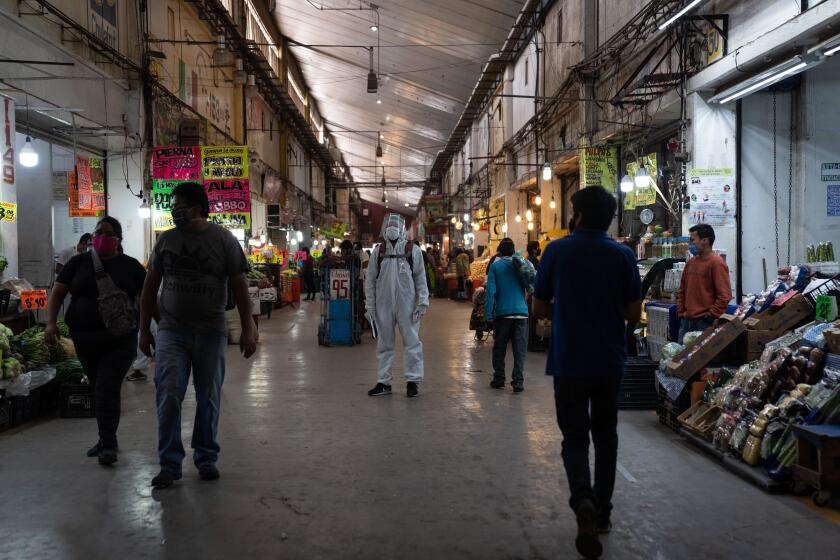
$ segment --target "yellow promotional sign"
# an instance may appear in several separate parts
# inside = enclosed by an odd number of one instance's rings
[[[11,222],[15,222],[16,218],[16,204],[9,202],[0,202],[0,220]]]
[[[634,191],[625,194],[624,210],[634,210],[636,207],[652,205],[656,203],[656,194],[655,183],[658,177],[657,156],[656,152],[640,158],[641,162],[650,176],[651,182],[647,187],[635,187]],[[635,181],[635,177],[640,167],[638,162],[632,162],[627,165],[627,173],[630,178]]]
[[[580,184],[581,188],[600,186],[611,192],[617,192],[618,168],[617,146],[605,146],[603,147],[592,147],[583,149],[580,158]]]
[[[248,146],[203,146],[201,150],[202,166],[202,175],[205,180],[222,179],[237,179],[248,178]]]

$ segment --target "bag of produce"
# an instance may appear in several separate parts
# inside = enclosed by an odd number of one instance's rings
[[[662,360],[669,361],[678,355],[686,347],[676,342],[669,342],[662,347],[661,352]]]
[[[692,332],[687,332],[684,336],[683,342],[685,347],[689,347],[693,345],[699,337],[703,334],[702,331],[690,331]]]

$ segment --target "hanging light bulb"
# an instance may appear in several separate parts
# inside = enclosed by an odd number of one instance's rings
[[[529,231],[533,231],[534,227],[534,223],[532,222],[528,222],[527,227],[527,228]]]
[[[527,210],[526,211],[526,220],[529,222],[533,221],[533,213],[530,208]]]
[[[464,213],[463,216],[463,220],[465,223],[469,223],[470,219],[470,217],[469,213]]]
[[[508,232],[509,228],[508,224],[505,221],[502,226],[502,232],[506,234]]]
[[[620,186],[620,190],[625,193],[632,192],[634,188],[635,183],[629,176],[628,174],[625,174],[621,181]]]
[[[545,181],[550,181],[552,177],[552,169],[551,165],[549,161],[546,161],[542,169],[542,179]]]
[[[516,223],[520,223],[522,220],[522,218],[518,211],[515,217],[515,221]]]
[[[552,194],[551,199],[549,205],[550,209],[554,209],[556,208],[556,204],[553,193]]]
[[[138,209],[138,214],[139,218],[144,219],[149,219],[151,216],[151,208],[144,196],[141,204]]]
[[[296,237],[298,242],[302,242],[303,240],[303,235],[301,231],[297,231],[296,233]]]
[[[480,225],[479,223],[475,222],[473,222],[472,226],[474,231],[479,231],[481,226]]]
[[[27,167],[33,167],[37,165],[39,160],[39,155],[34,149],[32,145],[31,137],[27,135],[24,145],[19,152],[19,161],[22,166]]]
[[[644,188],[649,186],[651,178],[648,172],[642,164],[639,169],[635,175],[634,183],[637,188]]]
[[[458,221],[455,225],[455,229],[459,231],[463,229],[463,222]]]
[[[541,206],[542,200],[540,194],[537,194],[534,200],[535,205],[540,206]]]
[[[376,102],[376,103],[380,105],[382,104],[382,101],[379,97]]]
[[[453,216],[450,221],[451,221],[452,224],[456,224],[458,221],[457,217],[455,216]]]

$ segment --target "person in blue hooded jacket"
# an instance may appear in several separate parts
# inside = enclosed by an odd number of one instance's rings
[[[494,373],[490,386],[496,389],[503,389],[505,385],[505,360],[508,343],[512,346],[514,361],[511,384],[514,392],[519,393],[524,390],[524,370],[528,336],[528,306],[526,300],[526,291],[513,258],[515,247],[511,238],[505,238],[500,241],[498,249],[498,257],[493,260],[487,272],[485,312],[485,316],[488,323],[492,322],[492,328],[494,332],[494,343],[492,355]]]

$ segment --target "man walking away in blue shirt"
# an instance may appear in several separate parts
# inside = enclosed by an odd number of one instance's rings
[[[608,237],[607,232],[617,208],[615,197],[601,187],[587,187],[572,195],[572,234],[547,246],[539,266],[535,287],[534,311],[538,318],[552,316],[552,328],[546,373],[554,377],[557,420],[563,436],[562,455],[571,492],[570,505],[576,514],[578,526],[576,545],[579,553],[588,558],[598,558],[603,551],[597,535],[609,532],[618,448],[617,424],[618,394],[626,360],[625,321],[637,322],[641,314],[641,284],[635,256],[631,250]],[[590,430],[595,450],[594,487],[591,480],[589,464],[589,437]]]
[[[505,358],[508,342],[512,345],[514,361],[511,384],[515,394],[524,391],[524,366],[527,349],[528,331],[528,307],[525,297],[525,287],[517,269],[517,264],[512,260],[516,249],[511,238],[505,238],[500,241],[498,249],[500,257],[493,260],[488,270],[485,298],[485,316],[488,323],[493,322],[494,342],[492,355],[494,374],[490,386],[496,389],[503,389],[505,384]]]

